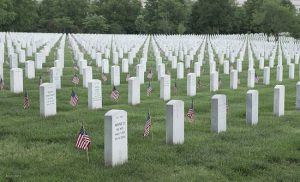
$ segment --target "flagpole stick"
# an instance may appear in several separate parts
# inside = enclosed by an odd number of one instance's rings
[[[89,162],[89,156],[88,149],[87,147],[86,153],[88,164]]]
[[[150,112],[150,108],[149,110],[148,108],[150,117],[151,123],[151,129],[150,127],[151,131],[151,138],[153,143],[153,124]]]

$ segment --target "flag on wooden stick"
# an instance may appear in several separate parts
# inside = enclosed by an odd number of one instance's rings
[[[148,113],[145,124],[144,129],[144,137],[148,136],[150,133],[152,122],[151,124],[151,119],[150,112],[148,112]]]
[[[27,108],[28,110],[30,105],[29,98],[29,97],[27,92],[25,89],[24,97],[24,101],[23,108],[27,110]]]
[[[88,150],[88,149],[90,145],[91,141],[88,135],[83,127],[83,125],[80,130],[79,134],[77,138],[75,146],[79,149]]]
[[[194,122],[194,105],[193,100],[192,98],[192,103],[190,108],[189,109],[187,113],[188,120],[191,122]]]
[[[73,84],[78,85],[80,81],[79,76],[78,78],[77,74],[74,74],[73,78],[72,79],[72,83],[75,83]]]
[[[150,96],[152,92],[153,89],[150,81],[149,82],[147,89],[147,96]]]
[[[78,98],[79,99],[77,95],[73,89],[72,90],[70,98],[70,103],[69,101],[70,105],[72,105],[73,107],[77,106],[78,102]]]
[[[119,99],[120,95],[119,91],[117,90],[115,86],[114,85],[112,92],[111,91],[111,96],[112,100],[117,101]]]

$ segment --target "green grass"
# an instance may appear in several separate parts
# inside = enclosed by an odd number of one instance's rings
[[[73,87],[71,80],[73,73],[72,64],[72,55],[67,45],[65,51],[65,67],[62,79],[62,89],[57,90],[57,116],[46,118],[41,117],[39,113],[39,97],[38,76],[42,75],[44,81],[49,81],[47,69],[54,64],[56,48],[52,49],[43,70],[36,73],[36,79],[30,81],[24,77],[24,86],[27,90],[31,101],[31,108],[27,111],[23,110],[23,94],[14,94],[9,92],[9,65],[5,64],[5,76],[6,90],[0,92],[0,181],[296,181],[300,179],[300,112],[295,109],[295,98],[296,84],[299,79],[299,68],[296,64],[295,80],[288,80],[288,67],[284,65],[284,83],[286,87],[285,116],[280,118],[273,117],[273,89],[276,84],[276,68],[271,69],[271,85],[262,85],[262,72],[255,69],[261,78],[261,82],[255,86],[259,93],[259,122],[257,126],[250,126],[246,124],[245,117],[247,82],[247,60],[243,64],[243,73],[240,74],[241,84],[238,89],[234,91],[229,89],[229,75],[223,75],[223,67],[220,67],[222,85],[219,91],[215,93],[209,92],[208,60],[206,55],[206,71],[200,78],[204,86],[197,90],[197,95],[194,99],[195,104],[196,120],[195,125],[185,122],[185,141],[183,145],[165,145],[165,102],[159,99],[159,84],[155,75],[153,86],[154,90],[150,97],[146,96],[147,83],[141,86],[141,104],[134,106],[127,105],[127,84],[125,80],[126,74],[121,74],[121,84],[118,88],[121,94],[121,99],[117,102],[110,101],[110,93],[112,88],[109,80],[102,86],[103,98],[103,109],[94,111],[88,110],[87,95],[87,89],[82,88],[82,77],[80,86],[75,89],[79,97],[79,105],[75,108],[69,105],[70,94]],[[128,163],[114,168],[104,166],[104,114],[111,109],[121,109],[128,112],[128,136],[129,158]],[[210,105],[211,97],[217,93],[226,94],[229,105],[229,112],[227,120],[228,130],[223,133],[217,134],[210,132]],[[82,121],[93,143],[89,152],[90,160],[88,164],[85,151],[78,151],[74,146]],[[172,95],[172,99],[184,100],[186,112],[191,103],[191,98],[186,96],[186,76],[185,79],[177,81],[178,89],[178,95]],[[153,123],[153,139],[142,137],[147,112],[150,107]],[[153,53],[149,50],[148,66],[155,65]],[[93,74],[94,79],[100,79],[100,74],[94,67]],[[172,71],[172,84],[176,75],[176,71]],[[134,67],[130,65],[130,69],[133,75]],[[19,65],[24,68],[24,63]]]

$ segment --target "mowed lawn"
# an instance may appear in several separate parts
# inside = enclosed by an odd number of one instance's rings
[[[215,93],[209,92],[209,69],[208,60],[206,55],[205,71],[200,78],[202,84],[194,98],[195,110],[195,124],[189,123],[186,117],[185,128],[185,141],[183,145],[166,145],[165,138],[165,102],[159,99],[159,83],[155,72],[152,96],[146,97],[147,82],[141,86],[141,104],[134,106],[128,105],[126,74],[121,74],[121,86],[117,87],[120,92],[121,96],[118,102],[111,101],[110,95],[112,88],[110,84],[110,74],[107,82],[102,82],[103,102],[103,109],[94,111],[88,110],[87,89],[82,88],[82,76],[80,85],[76,87],[71,83],[73,72],[73,56],[66,40],[64,74],[62,78],[62,89],[57,90],[57,116],[46,118],[41,117],[39,113],[39,74],[45,83],[49,81],[47,69],[53,66],[56,55],[56,47],[53,48],[42,70],[36,72],[36,79],[30,80],[24,77],[24,87],[28,92],[30,100],[30,110],[23,110],[23,94],[14,94],[9,92],[9,64],[5,64],[5,90],[0,92],[0,181],[130,181],[300,181],[300,111],[295,110],[296,84],[299,79],[299,66],[295,64],[295,80],[288,80],[288,68],[284,62],[284,79],[283,83],[286,87],[285,116],[278,118],[273,116],[273,89],[276,84],[276,66],[271,71],[271,82],[269,86],[262,85],[263,71],[255,69],[261,80],[255,87],[259,92],[259,121],[257,126],[247,126],[245,119],[247,83],[247,55],[243,64],[243,73],[239,74],[241,83],[236,91],[229,89],[229,75],[223,75],[223,66],[219,67],[222,84],[220,90]],[[128,112],[128,136],[129,158],[128,163],[114,168],[104,166],[104,114],[111,109],[120,109]],[[219,134],[210,132],[211,98],[214,94],[225,94],[229,105],[227,120],[227,131]],[[75,148],[75,142],[82,122],[92,141],[91,147],[89,152],[90,162],[86,161],[86,153]],[[192,99],[186,95],[186,78],[177,81],[178,89],[177,95],[173,92],[173,88],[176,76],[176,70],[172,70],[172,98],[185,101],[185,113],[190,106]],[[153,136],[143,138],[143,130],[149,108],[151,113],[153,124],[152,130]],[[69,103],[72,87],[79,96],[79,105],[74,108]],[[152,50],[149,45],[148,67],[156,68]],[[93,61],[93,79],[100,79],[100,74]],[[130,66],[131,75],[135,75],[134,66]],[[140,53],[134,63],[139,62]],[[170,70],[170,62],[165,69]],[[18,66],[24,68],[24,63]],[[86,59],[92,60],[85,54]]]

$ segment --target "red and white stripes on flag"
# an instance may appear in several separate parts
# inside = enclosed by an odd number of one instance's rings
[[[192,102],[191,106],[188,111],[187,114],[187,116],[190,122],[193,122],[194,120],[194,108],[193,99]]]
[[[150,134],[151,124],[152,124],[151,121],[151,117],[149,111],[147,117],[146,122],[144,128],[144,137],[148,136]]]
[[[111,94],[111,98],[115,101],[119,99],[120,95],[119,91],[117,90],[115,86],[114,86],[112,91]]]
[[[79,149],[87,150],[88,149],[91,142],[90,138],[89,137],[82,126],[81,128],[78,136],[77,139],[75,146]]]
[[[75,74],[72,79],[72,83],[75,83],[73,84],[78,85],[80,81],[79,77]]]
[[[25,109],[29,109],[30,104],[29,101],[29,97],[27,91],[25,91],[24,98],[24,103],[23,108]]]
[[[72,89],[71,95],[70,98],[70,105],[75,106],[78,104],[78,97],[74,90]]]

